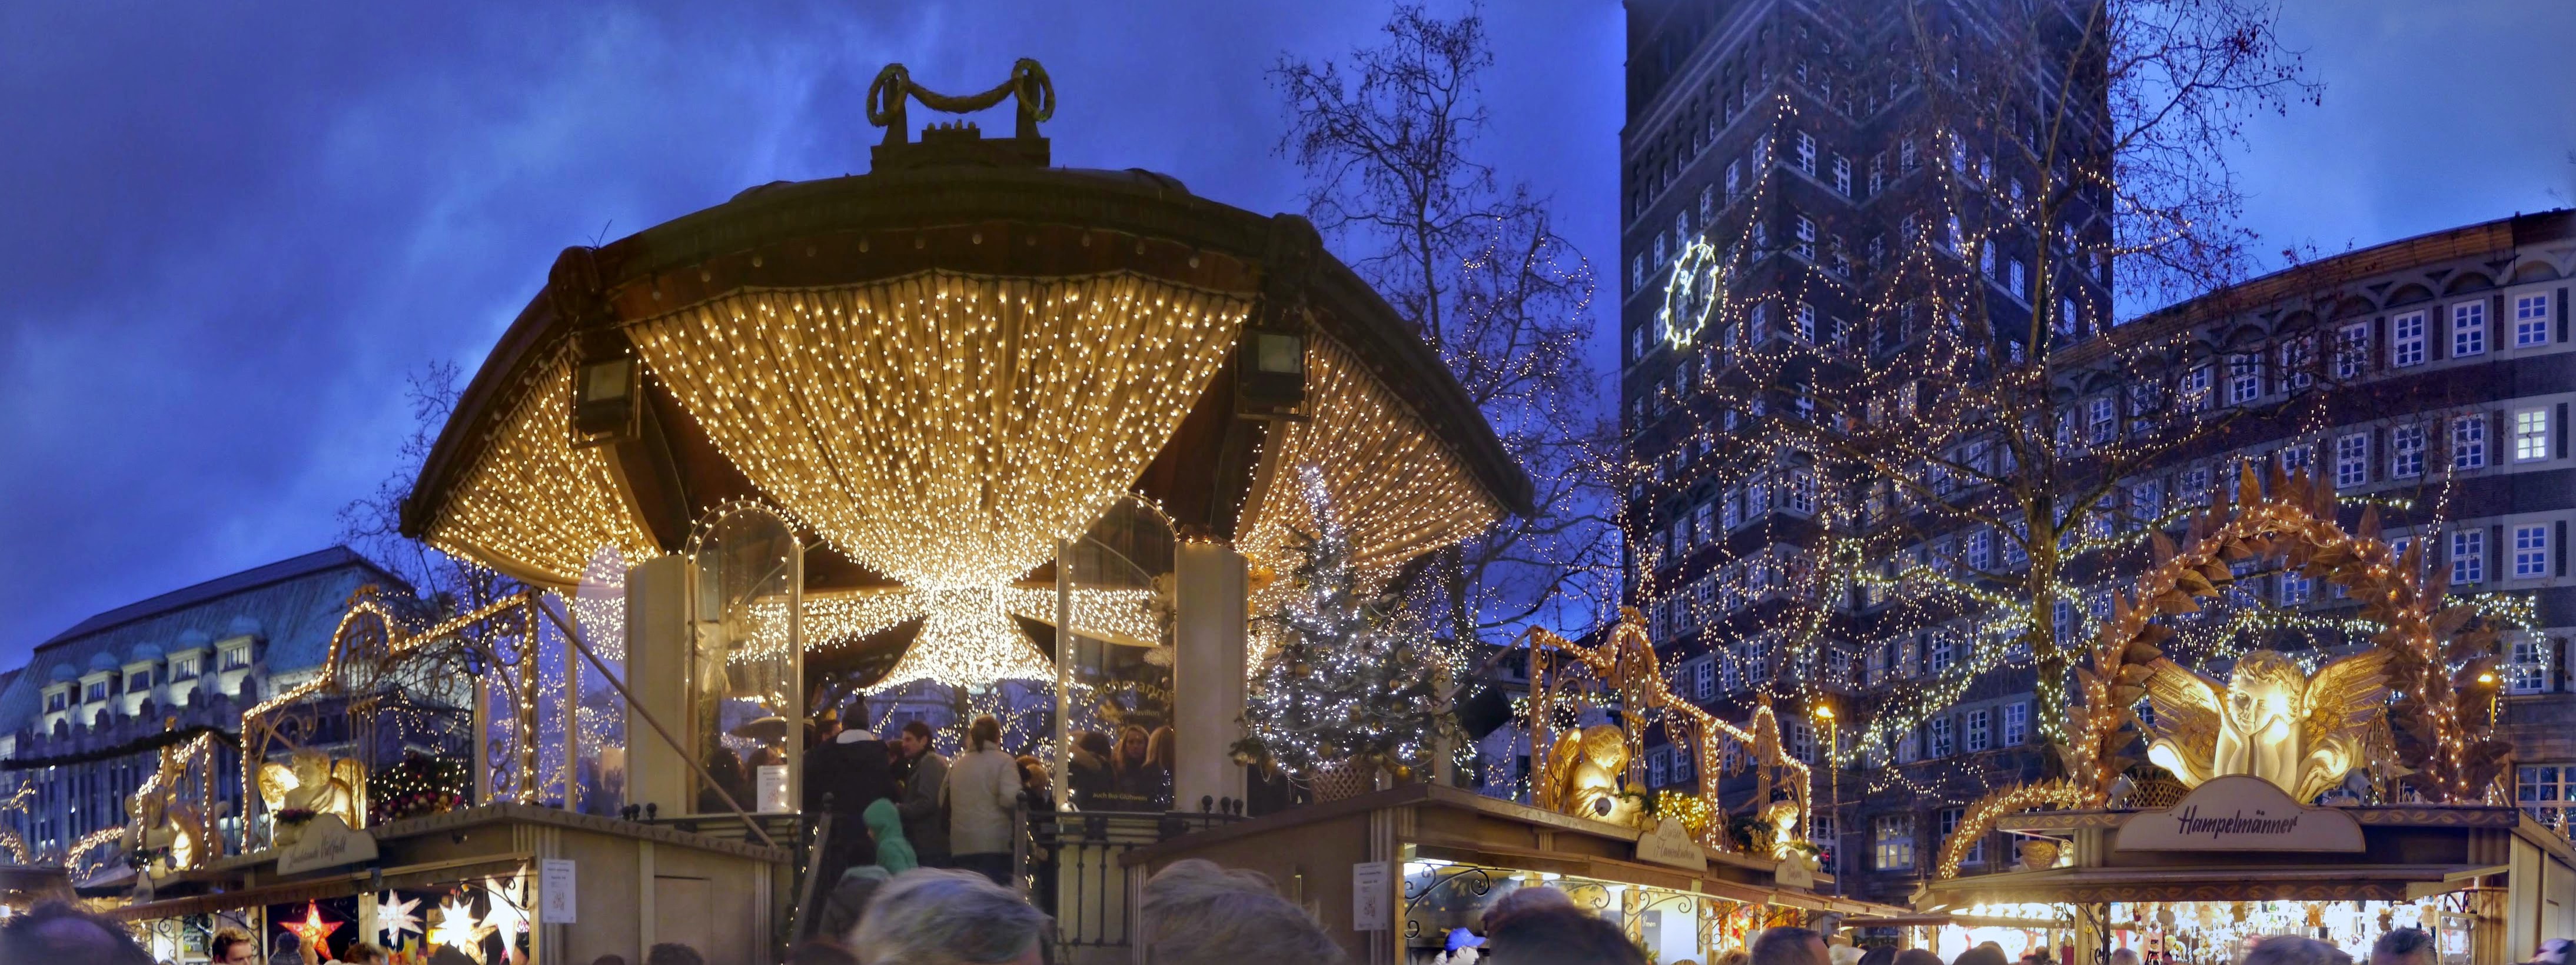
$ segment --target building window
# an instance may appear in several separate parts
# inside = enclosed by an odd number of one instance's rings
[[[2548,526],[2544,524],[2514,526],[2512,535],[2513,561],[2513,577],[2520,579],[2544,577],[2549,575],[2548,554]]]
[[[1981,708],[1966,712],[1965,718],[1965,749],[1971,753],[1985,751],[1990,747],[1991,733],[1991,710]]]
[[[2287,474],[2311,468],[2314,463],[2314,447],[2310,444],[2296,444],[2283,447],[2277,451],[2277,458],[2283,472]]]
[[[2004,706],[2003,711],[2002,739],[2005,746],[2018,746],[2026,741],[2028,733],[2028,719],[2029,705],[2025,702],[2018,702]]]
[[[2368,481],[2367,468],[2369,460],[2370,437],[2365,433],[2356,433],[2337,437],[2335,444],[2335,480],[2337,486],[2347,488],[2362,485]]]
[[[2335,348],[2334,373],[2338,379],[2351,379],[2360,376],[2365,361],[2369,356],[2370,329],[2368,321],[2343,325],[2338,331]]]
[[[2088,401],[2087,432],[2089,441],[2094,444],[2105,444],[2113,441],[2117,433],[2117,415],[2115,397],[2103,396]]]
[[[2453,305],[2451,324],[2453,341],[2452,356],[2457,357],[2483,354],[2486,349],[2487,322],[2485,316],[2485,302],[2479,301]]]
[[[1817,147],[1815,139],[1808,132],[1800,131],[1795,133],[1793,140],[1793,148],[1796,166],[1803,172],[1811,176],[1817,173]]]
[[[1714,223],[1714,199],[1715,189],[1713,185],[1704,185],[1699,195],[1698,205],[1700,221],[1704,224]]]
[[[2426,313],[2420,310],[2391,318],[2390,364],[2394,367],[2404,367],[2420,364],[2425,360],[2426,342]]]
[[[1800,256],[1812,261],[1816,255],[1815,243],[1817,235],[1814,223],[1804,215],[1793,216],[1794,252]]]
[[[1697,699],[1704,702],[1715,697],[1715,685],[1716,658],[1712,656],[1695,664],[1692,671],[1693,689]]]
[[[1878,815],[1873,821],[1873,847],[1875,868],[1884,871],[1907,871],[1913,869],[1915,852],[1911,815],[1907,814]]]
[[[93,703],[106,700],[109,695],[109,680],[100,680],[87,683],[85,694],[85,702]]]
[[[2519,462],[2536,461],[2548,458],[2549,413],[2547,409],[2527,409],[2513,412],[2513,433],[2514,461]]]
[[[1741,161],[1730,161],[1725,171],[1724,178],[1724,186],[1726,199],[1730,204],[1740,196],[1741,188]]]
[[[2482,529],[2472,528],[2450,533],[2451,584],[2462,585],[2482,582],[2486,532]]]
[[[2279,603],[2284,606],[2295,606],[2307,603],[2313,596],[2314,580],[2295,570],[2285,570],[2281,575],[2279,589]]]
[[[1848,158],[1837,156],[1833,159],[1831,168],[1834,188],[1840,193],[1848,197],[1853,193],[1852,167]]]
[[[2471,470],[2484,468],[2486,464],[2486,440],[2487,418],[2482,414],[2454,418],[2451,427],[2451,451],[2452,467],[2456,470]]]
[[[1948,756],[1952,753],[1952,727],[1950,719],[1946,716],[1937,716],[1926,722],[1926,757],[1936,759]]]
[[[2576,805],[2576,764],[2541,764],[2519,766],[2516,796],[2521,807],[2541,823],[2554,828],[2565,828],[2567,808]]]
[[[125,689],[128,694],[148,692],[152,685],[152,673],[148,670],[127,675]]]
[[[2309,388],[2313,383],[2313,351],[2314,339],[2312,334],[2298,336],[2285,341],[2278,347],[2279,381],[2284,393]]]
[[[1946,846],[1947,841],[1957,830],[1964,818],[1965,808],[1948,808],[1938,811],[1940,836]],[[1984,852],[1984,841],[1980,839],[1969,846],[1961,859],[1961,865],[1982,865],[1985,859]]]
[[[1652,252],[1653,260],[1659,273],[1667,258],[1667,238],[1658,232],[1652,243]]]
[[[2506,669],[2508,692],[2518,694],[2543,693],[2548,687],[2551,644],[2546,638],[2528,634],[2516,636],[2510,647],[2510,661]]]
[[[1666,783],[1668,753],[1668,749],[1658,749],[1648,755],[1648,787],[1663,787]]]
[[[1934,632],[1928,644],[1926,665],[1928,672],[1936,676],[1945,673],[1950,667],[1954,659],[1954,645],[1952,632],[1945,630]]]
[[[2549,324],[2548,320],[2549,296],[2545,294],[2518,296],[2515,300],[2515,344],[2519,347],[2537,346],[2548,343]]]
[[[2178,394],[2185,411],[2204,411],[2211,405],[2212,367],[2205,364],[2189,368],[2182,376]]]
[[[2390,435],[2390,467],[2389,474],[2391,478],[2413,478],[2423,474],[2427,432],[2425,424],[2416,423],[2392,427]]]
[[[2234,406],[2249,403],[2261,398],[2263,383],[2261,356],[2255,353],[2241,353],[2231,356],[2229,364],[2228,403]]]
[[[249,647],[238,647],[222,651],[222,669],[228,671],[232,670],[247,669],[251,664]]]
[[[47,696],[46,710],[51,711],[60,711],[67,708],[69,701],[69,691],[54,691]]]

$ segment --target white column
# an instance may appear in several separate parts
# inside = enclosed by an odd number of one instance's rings
[[[1175,811],[1198,812],[1202,798],[1242,800],[1245,792],[1243,768],[1232,761],[1227,749],[1243,736],[1240,721],[1245,702],[1248,585],[1245,558],[1219,543],[1199,541],[1181,542],[1176,562],[1176,651],[1174,663]]]
[[[689,568],[686,556],[669,555],[642,562],[628,571],[626,582],[626,684],[639,705],[627,708],[627,801],[632,804],[655,804],[659,816],[676,817],[690,813],[690,769],[680,750],[671,746],[637,713],[639,709],[673,731],[673,737],[686,742],[690,721],[688,677],[693,648],[689,610]]]

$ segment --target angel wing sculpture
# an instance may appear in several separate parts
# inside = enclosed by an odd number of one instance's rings
[[[2364,651],[2326,664],[2311,678],[2294,661],[2274,651],[2258,650],[2242,655],[2225,684],[2162,658],[2150,664],[2146,687],[2155,718],[2147,756],[2191,787],[2221,775],[2246,774],[2269,780],[2298,801],[2309,801],[2338,784],[2350,770],[2365,763],[2364,745],[2386,699],[2384,652]]]

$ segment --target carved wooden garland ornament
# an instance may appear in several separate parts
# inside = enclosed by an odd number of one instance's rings
[[[1747,747],[1758,779],[1751,810],[1757,817],[1793,823],[1793,833],[1774,840],[1771,857],[1787,859],[1804,838],[1809,819],[1812,777],[1809,766],[1789,755],[1781,745],[1775,713],[1766,701],[1757,706],[1751,732],[1723,720],[1670,691],[1640,614],[1633,608],[1625,608],[1622,621],[1602,645],[1590,649],[1538,627],[1527,632],[1532,658],[1528,715],[1535,756],[1541,738],[1552,732],[1552,711],[1557,701],[1560,675],[1550,674],[1543,655],[1549,651],[1565,654],[1617,692],[1623,706],[1642,711],[1659,709],[1680,717],[1695,759],[1698,795],[1718,815],[1697,831],[1702,842],[1724,850],[1736,850],[1717,802],[1723,763],[1712,735],[1722,735]],[[1564,777],[1555,766],[1557,755],[1551,754],[1533,782],[1533,797],[1539,807],[1571,814],[1580,802],[1562,799],[1555,786]],[[1626,728],[1625,772],[1633,772],[1642,766],[1643,724]],[[1774,787],[1787,791],[1789,800],[1773,803]],[[1559,742],[1581,739],[1580,729],[1559,736]],[[1665,717],[1666,728],[1676,728],[1673,716]],[[1684,733],[1675,732],[1675,744],[1684,743]]]
[[[2385,627],[2371,641],[2386,657],[2387,684],[2399,697],[2386,708],[2399,762],[2412,771],[2405,779],[2431,804],[2478,801],[2504,764],[2509,745],[2490,737],[2494,632],[2468,604],[2445,605],[2449,574],[2441,568],[2424,578],[2421,540],[2399,557],[2382,538],[2376,507],[2365,508],[2353,534],[2335,524],[2336,495],[2329,477],[2304,471],[2286,477],[2275,465],[2265,480],[2247,463],[2240,470],[2233,506],[2221,487],[2210,507],[2190,521],[2181,550],[2161,530],[2149,534],[2154,563],[2129,594],[2113,593],[2113,612],[2091,648],[2089,663],[2076,669],[2081,700],[2069,707],[2068,780],[2002,787],[1973,802],[1939,853],[1936,876],[1955,877],[1964,854],[2005,814],[2040,807],[2103,807],[2110,801],[2113,784],[2133,762],[2124,755],[2138,721],[2133,708],[2146,693],[2144,683],[2172,630],[2153,621],[2160,615],[2198,613],[2197,599],[2218,597],[2233,580],[2230,562],[2263,559],[2337,586],[2362,603],[2358,616]]]

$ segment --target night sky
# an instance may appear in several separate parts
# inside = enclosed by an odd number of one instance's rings
[[[1282,54],[1325,56],[1371,40],[1384,8],[1369,2],[737,3],[176,4],[12,3],[0,13],[0,361],[0,668],[16,666],[34,644],[93,612],[331,543],[338,508],[382,479],[408,426],[403,377],[437,359],[474,369],[563,246],[617,238],[768,181],[858,173],[879,133],[864,122],[863,91],[879,66],[899,59],[929,88],[958,93],[998,83],[1014,56],[1038,57],[1056,81],[1060,110],[1047,129],[1059,165],[1167,171],[1201,195],[1264,213],[1295,206],[1296,170],[1272,151],[1283,122],[1263,71]],[[2576,79],[2557,45],[2576,34],[2576,4],[2293,0],[2285,28],[2328,84],[2325,106],[2257,123],[2241,166],[2258,197],[2247,216],[2273,247],[2302,240],[2327,251],[2557,205],[2576,199]],[[1481,152],[1507,177],[1528,180],[1559,203],[1563,230],[1599,263],[1617,262],[1616,185],[1624,27],[1619,5],[1601,0],[1516,0],[1488,5],[1497,62],[1483,89],[1493,118]]]

